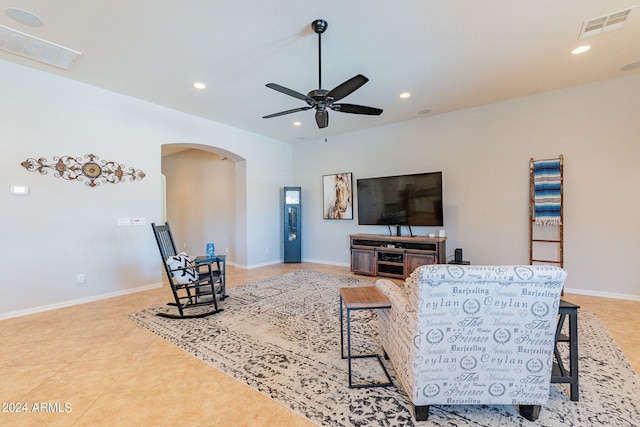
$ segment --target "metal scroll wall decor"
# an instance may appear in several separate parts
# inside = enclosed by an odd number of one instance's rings
[[[131,167],[127,169],[124,165],[114,161],[99,161],[99,157],[93,154],[86,154],[84,158],[67,156],[53,157],[55,163],[47,164],[46,158],[30,158],[20,164],[29,171],[38,172],[43,175],[47,174],[49,168],[55,171],[54,176],[68,180],[82,181],[86,180],[85,184],[91,187],[97,186],[101,183],[110,183],[115,184],[126,180],[133,181],[144,179],[145,175],[142,171]]]

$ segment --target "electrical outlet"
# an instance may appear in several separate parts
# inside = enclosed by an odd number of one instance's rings
[[[227,248],[229,247],[225,248],[225,254],[228,254],[229,252],[229,248]]]
[[[267,255],[269,253],[269,249],[267,246],[266,251]]]
[[[85,274],[81,273],[79,274],[77,274],[77,283],[80,284],[84,284],[85,282]]]

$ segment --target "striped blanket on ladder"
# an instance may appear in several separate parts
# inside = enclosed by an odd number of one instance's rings
[[[561,159],[554,159],[550,160],[533,161],[534,196],[534,220],[535,224],[544,226],[561,225],[561,187],[562,183],[561,168]]]

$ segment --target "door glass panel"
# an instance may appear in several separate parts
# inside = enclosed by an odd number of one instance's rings
[[[297,229],[297,207],[288,207],[288,241],[296,241],[298,232]]]
[[[300,202],[300,195],[299,191],[294,191],[288,190],[290,191],[286,191],[285,198],[286,205],[287,204],[299,204]]]

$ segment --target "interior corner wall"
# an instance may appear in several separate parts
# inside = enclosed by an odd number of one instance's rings
[[[0,319],[146,289],[162,283],[162,266],[149,223],[161,221],[161,145],[184,142],[219,148],[244,159],[242,168],[245,174],[234,203],[250,212],[237,212],[238,235],[246,240],[236,243],[245,266],[278,262],[283,258],[278,249],[281,238],[278,226],[280,189],[291,182],[291,146],[285,143],[84,84],[52,74],[0,60],[0,155],[0,258],[11,261],[11,268],[5,269],[0,288]],[[56,178],[53,169],[44,175],[26,170],[20,164],[27,159],[45,157],[50,164],[56,156],[82,156],[96,154],[100,161],[115,161],[143,171],[146,176],[140,181],[115,184],[103,183],[93,189],[81,182]],[[26,184],[31,188],[28,196],[9,195],[11,184]],[[145,226],[118,226],[118,218],[145,218]],[[77,274],[85,274],[85,284],[77,283]],[[264,247],[275,249],[266,254]]]
[[[303,187],[303,259],[345,265],[349,264],[349,233],[389,234],[385,226],[358,226],[357,221],[357,192],[354,187],[355,220],[322,220],[322,175],[343,172],[353,172],[354,186],[359,178],[437,171],[443,171],[444,227],[447,237],[447,254],[450,259],[455,248],[464,248],[464,258],[474,264],[528,264],[529,160],[564,157],[565,268],[568,272],[566,290],[596,295],[640,299],[640,280],[635,267],[640,239],[640,198],[636,197],[640,174],[640,73],[624,77],[413,120],[328,138],[326,143],[319,139],[294,145],[294,179]],[[438,232],[438,228],[413,227],[413,232],[422,235]]]
[[[244,242],[248,241],[247,224],[247,183],[246,160],[236,161],[235,176],[235,185],[236,189],[235,208],[236,215],[235,242]],[[248,250],[247,245],[236,245],[234,259],[236,267],[247,268],[249,264],[248,259]]]

